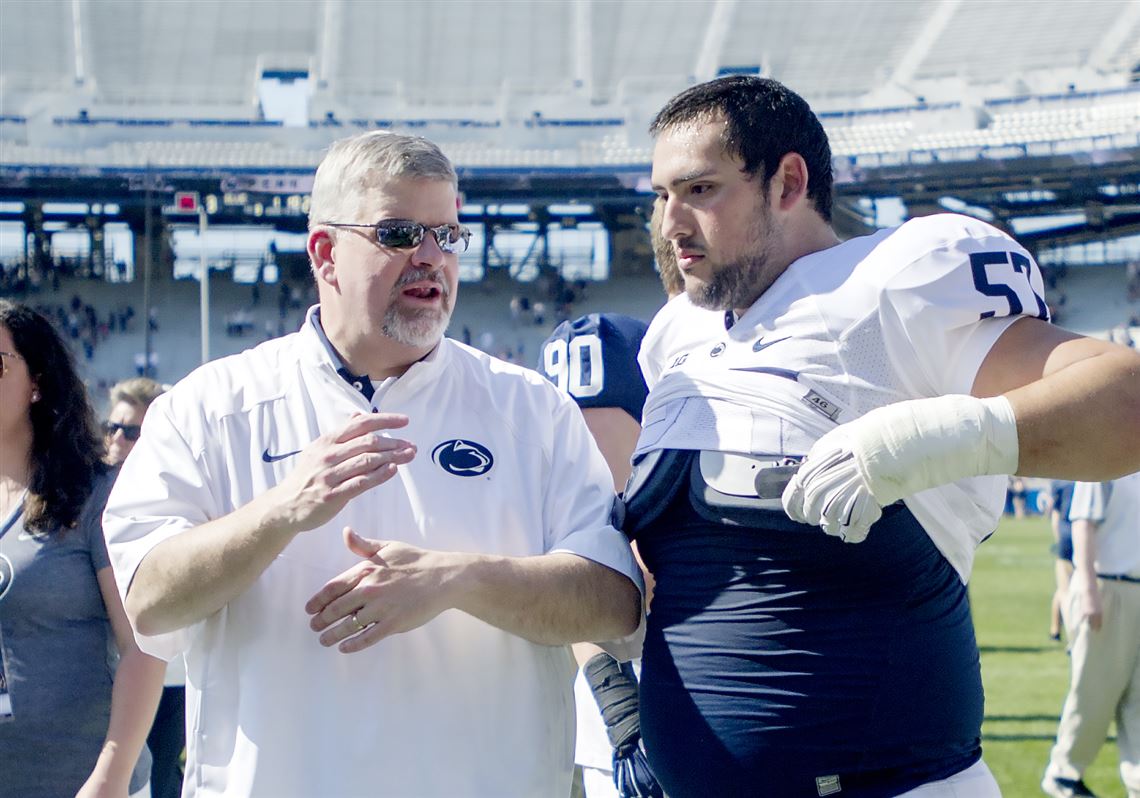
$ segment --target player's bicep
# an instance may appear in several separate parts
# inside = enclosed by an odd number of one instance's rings
[[[995,342],[983,360],[975,378],[971,392],[976,397],[987,397],[999,395],[1023,386],[1056,372],[1076,362],[1099,355],[1114,348],[1110,343],[1088,338],[1054,326],[1040,319],[1023,317],[1009,326]]]

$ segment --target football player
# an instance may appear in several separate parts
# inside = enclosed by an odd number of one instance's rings
[[[1040,271],[1027,251],[999,229],[972,218],[944,213],[841,243],[831,226],[831,154],[823,128],[804,100],[775,80],[732,75],[692,87],[669,101],[655,119],[652,176],[663,236],[673,246],[691,309],[665,308],[692,343],[655,365],[626,501],[626,524],[657,583],[643,653],[641,730],[654,772],[671,798],[694,796],[998,796],[998,787],[981,758],[982,682],[966,590],[975,549],[998,525],[1007,473],[1100,481],[1140,469],[1140,355],[1050,326]]]
[[[647,324],[624,315],[594,313],[559,324],[541,348],[540,372],[579,403],[586,423],[610,467],[616,490],[620,491],[630,473],[630,457],[640,431],[640,414],[648,391],[636,360]],[[575,761],[581,769],[586,798],[663,795],[648,765],[640,738],[637,683],[633,665],[620,663],[593,643],[574,645],[575,656],[581,666],[575,684],[578,724]]]

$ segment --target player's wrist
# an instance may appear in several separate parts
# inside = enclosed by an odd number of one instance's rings
[[[902,402],[874,410],[851,424],[851,444],[857,466],[873,497],[882,507],[921,491],[974,476],[1015,473],[1018,462],[1017,420],[1008,400],[1002,396],[983,399],[962,395],[940,397]]]
[[[640,735],[638,691],[637,681],[630,669],[625,668],[610,655],[604,652],[595,655],[583,667],[583,673],[601,713],[611,745],[622,754],[629,745],[635,744]]]

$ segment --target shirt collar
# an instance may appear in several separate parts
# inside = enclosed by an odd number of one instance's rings
[[[306,316],[306,327],[311,328],[324,351],[325,359],[345,382],[362,394],[367,401],[371,402],[374,392],[374,387],[371,380],[367,374],[359,375],[353,373],[342,360],[328,339],[320,321],[320,305],[314,305],[309,310]]]
[[[319,304],[311,306],[307,312],[304,328],[310,332],[316,340],[319,359],[327,364],[350,386],[361,393],[367,401],[371,402],[375,392],[375,386],[367,374],[355,375],[342,360],[329,340],[321,325]],[[435,374],[444,364],[440,353],[444,346],[445,338],[441,338],[440,342],[425,356],[411,366],[405,376],[409,376],[411,372],[423,372],[424,378]]]

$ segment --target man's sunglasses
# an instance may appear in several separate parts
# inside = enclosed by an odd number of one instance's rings
[[[126,439],[130,441],[137,441],[141,432],[141,425],[125,425],[109,421],[105,421],[102,426],[105,433],[108,437],[113,437],[117,431],[121,431]]]
[[[11,358],[24,359],[19,353],[0,351],[0,377],[1,379],[9,367],[5,360],[7,358]]]
[[[411,249],[419,246],[427,232],[431,232],[441,250],[446,253],[462,253],[466,251],[470,242],[471,232],[466,226],[447,224],[431,227],[410,220],[386,219],[373,224],[321,222],[326,226],[338,228],[367,228],[375,231],[377,241],[381,246],[398,249]]]

